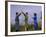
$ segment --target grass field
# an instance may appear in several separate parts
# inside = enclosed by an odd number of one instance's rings
[[[25,27],[28,26],[28,31],[36,31],[34,29],[34,25],[33,24],[29,25],[30,24],[26,25],[20,25],[20,29],[18,30],[23,31],[25,31]],[[38,29],[36,30],[41,30],[42,29],[41,26],[42,26],[41,22],[38,22]],[[16,32],[15,27],[14,25],[13,27],[11,23],[11,32]],[[26,31],[27,31],[27,30],[26,29]]]

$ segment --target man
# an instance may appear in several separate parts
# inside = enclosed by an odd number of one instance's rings
[[[28,12],[26,12],[26,14],[22,12],[22,13],[25,17],[25,31],[29,30],[28,29]]]
[[[15,27],[16,27],[16,31],[19,31],[19,17],[21,14],[22,13],[18,14],[18,12],[16,12],[15,24],[16,24]]]

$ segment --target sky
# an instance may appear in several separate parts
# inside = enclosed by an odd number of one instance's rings
[[[28,22],[30,25],[33,21],[32,17],[34,17],[34,13],[37,13],[37,20],[40,20],[42,9],[42,7],[40,6],[28,5],[11,5],[10,8],[10,18],[11,16],[10,20],[11,18],[11,23],[14,24],[15,22],[16,12],[21,13],[23,10],[24,13],[28,12]],[[24,24],[25,23],[24,20],[25,19],[23,14],[22,14],[19,16],[19,20],[20,24]]]

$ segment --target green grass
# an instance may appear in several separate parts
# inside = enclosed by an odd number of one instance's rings
[[[34,25],[32,23],[31,25],[27,24],[28,25],[21,25],[19,30],[21,31],[25,31],[25,27],[29,26],[28,27],[28,31],[34,31]],[[36,30],[41,30],[42,29],[41,26],[42,26],[41,22],[38,22],[38,29]],[[15,27],[14,25],[13,27],[11,23],[11,32],[16,32]]]

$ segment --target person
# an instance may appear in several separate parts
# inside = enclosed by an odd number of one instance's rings
[[[34,29],[37,30],[38,28],[37,18],[37,14],[35,12],[34,14],[34,19],[33,17],[34,21]]]
[[[19,17],[21,14],[22,13],[18,14],[18,12],[16,12],[15,24],[17,25],[15,25],[16,31],[16,32],[19,31]]]
[[[26,15],[23,11],[22,13],[25,17],[25,31],[29,30],[28,29],[28,12],[26,12]]]

